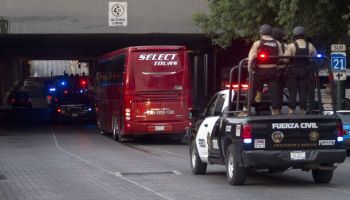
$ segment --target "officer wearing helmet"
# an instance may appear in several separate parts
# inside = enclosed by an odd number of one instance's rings
[[[265,83],[267,83],[269,88],[269,96],[271,100],[272,115],[279,115],[281,109],[280,96],[282,95],[279,90],[278,82],[276,78],[277,68],[279,61],[279,59],[275,58],[267,58],[270,56],[282,56],[283,54],[281,46],[281,43],[271,37],[272,31],[271,25],[265,24],[260,27],[259,34],[261,35],[260,40],[254,42],[250,50],[248,57],[248,67],[249,71],[252,71],[254,65],[255,66],[254,70],[255,72],[254,76],[255,82],[256,95],[255,99],[256,103],[261,101],[263,85]],[[265,54],[265,58],[259,55]]]
[[[284,39],[284,33],[282,29],[278,27],[273,27],[272,29],[272,33],[271,37],[275,39],[281,43],[281,48],[283,53],[285,52],[288,46]]]
[[[277,68],[277,78],[279,89],[279,91],[282,95],[280,95],[280,105],[282,105],[283,104],[283,90],[286,86],[286,78],[287,74],[286,67],[285,63],[280,62]],[[272,37],[281,43],[281,49],[284,54],[288,46],[284,39],[284,33],[282,29],[278,27],[273,27],[272,30]]]
[[[297,93],[299,92],[299,98],[300,114],[306,114],[307,105],[308,87],[310,84],[310,73],[312,73],[310,60],[307,58],[292,58],[289,60],[290,66],[288,76],[287,85],[289,93],[289,109],[288,114],[295,114]],[[305,36],[305,30],[303,26],[298,26],[293,29],[294,42],[290,43],[285,53],[286,56],[310,56],[314,57],[318,54],[315,48],[311,43],[306,41]]]

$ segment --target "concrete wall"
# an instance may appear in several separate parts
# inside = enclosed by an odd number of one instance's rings
[[[47,77],[60,75],[64,75],[65,72],[69,75],[73,74],[77,74],[82,75],[82,74],[89,75],[89,70],[88,63],[83,62],[79,64],[79,62],[75,60],[33,60],[29,62],[30,69],[29,71],[29,75],[32,76]]]
[[[24,79],[28,74],[27,68],[26,68],[24,64],[21,60],[0,55],[0,106],[2,105],[6,105],[6,99],[9,92],[15,88],[17,83],[19,83],[24,80]]]
[[[208,8],[208,0],[120,0],[128,3],[128,26],[124,27],[108,27],[108,0],[12,0],[0,0],[0,16],[9,21],[9,33],[17,33],[21,34],[28,33],[200,33],[199,28],[194,25],[192,20],[193,14],[200,11],[207,12]]]

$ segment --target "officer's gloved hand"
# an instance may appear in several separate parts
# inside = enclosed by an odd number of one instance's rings
[[[254,65],[248,65],[247,69],[248,67],[248,72],[252,73],[253,71],[254,73]]]
[[[248,68],[248,72],[252,72],[252,67],[248,65],[247,70]]]

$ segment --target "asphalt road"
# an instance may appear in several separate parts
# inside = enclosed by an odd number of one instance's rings
[[[227,183],[224,166],[209,166],[207,175],[192,175],[190,168],[188,150],[188,145],[174,143],[164,138],[144,138],[129,143],[121,144],[113,141],[110,135],[100,135],[95,125],[75,123],[55,125],[49,124],[48,109],[20,109],[18,110],[0,110],[0,199],[48,199],[52,200],[61,199],[73,200],[106,199],[171,199],[175,200],[212,199],[286,199],[334,199],[349,199],[350,191],[350,164],[349,160],[339,166],[334,175],[333,181],[327,185],[314,184],[310,172],[303,172],[299,170],[292,170],[287,172],[271,174],[262,172],[249,175],[245,186],[232,186]]]

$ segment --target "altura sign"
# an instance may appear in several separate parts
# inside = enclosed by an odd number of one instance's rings
[[[108,13],[109,19],[109,26],[127,26],[127,2],[109,2],[109,9]]]

